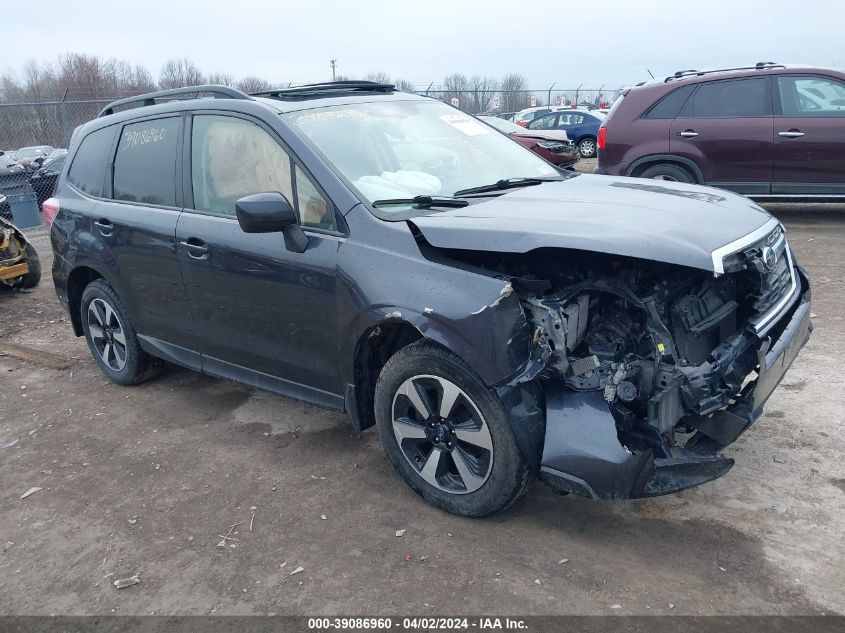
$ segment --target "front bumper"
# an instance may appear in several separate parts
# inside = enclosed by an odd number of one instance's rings
[[[674,447],[660,456],[652,449],[631,451],[620,437],[614,417],[601,392],[573,392],[557,381],[543,383],[546,400],[546,429],[541,464],[541,479],[556,489],[598,499],[622,499],[648,497],[680,491],[720,477],[733,467],[734,461],[719,454],[719,450],[734,441],[762,414],[763,405],[775,389],[810,336],[813,328],[810,316],[811,295],[807,276],[797,268],[802,290],[793,305],[785,311],[772,331],[780,333],[757,342],[757,378],[746,385],[731,405],[710,415],[688,415],[681,420],[683,425],[697,430],[683,447]]]

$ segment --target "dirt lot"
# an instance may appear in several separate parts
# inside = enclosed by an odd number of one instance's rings
[[[353,433],[344,417],[177,368],[144,385],[125,389],[108,383],[91,360],[83,339],[75,339],[48,277],[31,293],[0,293],[0,444],[19,437],[16,445],[0,449],[0,614],[327,614],[331,613],[698,614],[788,614],[845,613],[845,472],[842,443],[845,380],[841,374],[845,352],[845,212],[781,213],[797,256],[813,277],[816,332],[757,424],[727,452],[738,460],[733,470],[717,482],[670,497],[620,504],[557,496],[538,483],[509,511],[483,520],[458,519],[427,506],[392,471],[373,432]],[[49,272],[51,258],[47,234],[42,231],[33,238]],[[118,591],[111,581],[138,573],[140,584]],[[236,522],[229,548],[216,546]],[[20,495],[35,486],[43,488],[21,501]]]

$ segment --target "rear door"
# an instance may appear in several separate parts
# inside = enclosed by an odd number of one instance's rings
[[[737,79],[711,81],[700,84],[670,127],[670,153],[692,160],[700,168],[705,184],[718,186],[748,194],[761,194],[770,192],[772,176],[772,139],[773,127],[771,85],[768,77],[748,77]]]
[[[217,111],[195,114],[186,135],[185,168],[186,207],[177,229],[181,267],[202,355],[204,371],[337,408],[342,406],[342,390],[337,363],[336,254],[342,240],[334,207],[302,167],[296,163],[270,127],[251,117]],[[294,206],[310,242],[302,254],[287,249],[282,233],[248,234],[242,231],[235,215],[235,201],[243,196],[270,191],[282,193]]]
[[[103,271],[127,308],[133,325],[146,343],[158,347],[162,341],[185,349],[192,346],[192,324],[181,278],[175,240],[176,224],[181,211],[176,193],[177,159],[181,121],[179,116],[168,115],[128,122],[119,128],[115,149],[112,144],[114,130],[109,128],[93,132],[84,140],[70,167],[68,181],[82,194],[68,201],[68,208],[79,212],[77,240],[85,259],[91,260],[96,269]],[[103,145],[96,154],[110,156],[98,178],[86,179],[86,143],[98,143],[98,135],[103,135]]]
[[[772,194],[845,195],[845,82],[832,77],[817,75],[778,75],[773,80],[776,86],[775,101],[773,168]]]

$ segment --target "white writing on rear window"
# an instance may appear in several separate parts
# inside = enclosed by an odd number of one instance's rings
[[[162,127],[160,128],[151,128],[140,130],[125,130],[123,134],[123,138],[121,142],[121,149],[130,149],[142,145],[154,143],[161,141],[166,137],[166,129]]]

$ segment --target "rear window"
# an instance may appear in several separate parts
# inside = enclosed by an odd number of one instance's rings
[[[651,119],[675,119],[695,86],[693,85],[686,85],[672,91],[659,100],[644,116],[644,118]]]
[[[175,206],[176,154],[180,121],[178,117],[172,117],[145,121],[124,126],[115,157],[113,188],[113,199],[166,206]]]
[[[752,78],[736,80],[711,82],[702,84],[693,96],[690,116],[697,118],[745,117],[765,116],[771,113],[770,103],[767,97],[767,78]]]
[[[90,133],[82,141],[75,155],[68,174],[68,181],[77,189],[91,196],[102,197],[106,171],[117,126],[110,126]]]

